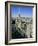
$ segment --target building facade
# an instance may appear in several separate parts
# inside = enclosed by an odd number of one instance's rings
[[[16,19],[15,23],[16,27],[16,31],[17,29],[19,33],[23,36],[23,35],[28,37],[28,38],[32,37],[32,18],[26,17],[22,17],[19,15]]]

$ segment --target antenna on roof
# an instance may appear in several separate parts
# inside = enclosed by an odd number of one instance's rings
[[[18,16],[20,17],[20,9],[19,7],[19,12]]]

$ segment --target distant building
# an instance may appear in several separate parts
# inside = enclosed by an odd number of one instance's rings
[[[15,22],[16,28],[18,31],[19,33],[20,31],[21,35],[24,35],[25,33],[25,37],[27,34],[28,39],[31,35],[32,38],[32,18],[28,17],[21,17],[19,13],[18,17],[17,17]]]

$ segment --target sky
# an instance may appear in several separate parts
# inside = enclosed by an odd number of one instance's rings
[[[25,17],[26,16],[30,16],[28,17],[32,16],[32,7],[20,6],[15,5],[11,6],[11,15],[15,17],[19,15],[20,13],[20,16]]]

